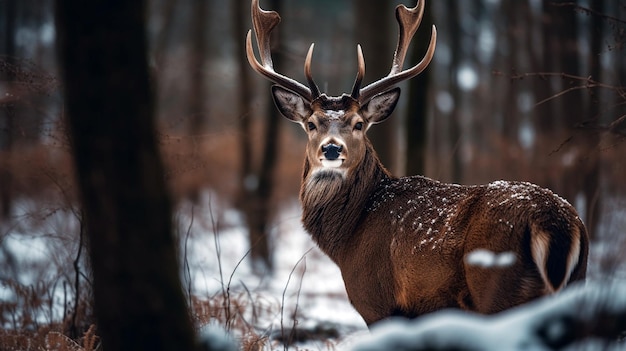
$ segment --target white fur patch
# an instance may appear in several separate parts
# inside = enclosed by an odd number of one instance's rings
[[[567,265],[566,275],[564,280],[561,286],[556,290],[559,290],[565,286],[569,280],[578,262],[580,254],[581,247],[580,246],[580,232],[576,228],[573,232],[572,245],[568,256]]]
[[[549,252],[550,239],[549,235],[545,232],[540,230],[535,230],[533,234],[534,234],[531,240],[531,253],[540,274],[544,282],[547,292],[551,293],[555,292],[555,287],[553,287],[548,278],[546,268],[546,264]]]
[[[327,168],[336,168],[340,167],[343,163],[343,160],[341,159],[330,160],[326,159],[322,159],[321,161],[323,166]]]

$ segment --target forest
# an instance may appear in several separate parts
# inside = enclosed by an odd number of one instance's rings
[[[321,252],[302,227],[299,194],[307,139],[300,126],[282,117],[271,99],[270,83],[254,72],[246,59],[245,35],[252,26],[249,0],[145,0],[128,4],[99,0],[0,0],[0,350],[54,350],[193,349],[196,335],[211,335],[225,330],[242,350],[309,349],[384,349],[384,334],[368,346],[357,343],[370,332],[347,298],[341,274],[332,261]],[[549,319],[548,310],[564,311],[578,303],[615,299],[616,311],[604,311],[603,322],[578,323],[571,342],[609,330],[626,330],[626,284],[626,74],[626,0],[480,0],[474,1],[430,0],[405,62],[405,69],[423,58],[435,24],[438,35],[434,58],[423,74],[402,83],[399,104],[390,118],[367,132],[383,165],[396,176],[420,175],[455,184],[482,184],[499,180],[527,181],[549,189],[574,206],[590,234],[587,288],[564,294],[568,302],[537,304],[537,315]],[[334,96],[350,92],[357,69],[357,44],[361,45],[367,67],[365,85],[388,75],[399,32],[393,9],[399,4],[414,7],[416,0],[357,1],[353,0],[260,0],[261,8],[279,12],[282,20],[271,36],[274,70],[304,83],[303,67],[309,44],[316,43],[311,67],[321,91]],[[513,344],[532,334],[511,315],[489,321],[494,328],[521,330],[507,339]],[[448,338],[431,327],[447,319],[429,315],[419,332]],[[451,317],[453,328],[481,321]],[[208,342],[204,349],[221,349]]]

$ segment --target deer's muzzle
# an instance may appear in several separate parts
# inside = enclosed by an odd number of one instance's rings
[[[338,145],[331,143],[332,144],[323,145],[322,147],[322,151],[324,155],[324,157],[328,160],[334,160],[338,159],[340,154],[343,149],[342,145]]]

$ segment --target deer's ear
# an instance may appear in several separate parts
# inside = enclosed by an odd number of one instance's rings
[[[296,93],[277,85],[272,85],[272,94],[275,104],[283,116],[292,121],[302,123],[312,114],[312,110],[310,109],[309,104],[306,100]]]
[[[369,123],[374,124],[379,123],[388,118],[395,108],[400,95],[400,88],[395,88],[374,96],[361,110],[363,116]]]

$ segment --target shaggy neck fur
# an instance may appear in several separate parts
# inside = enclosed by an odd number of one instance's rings
[[[383,180],[392,177],[382,165],[378,159],[372,147],[368,145],[365,157],[356,169],[351,169],[345,174],[332,170],[318,170],[313,173],[308,159],[305,160],[302,185],[300,194],[303,210],[302,220],[304,227],[324,252],[336,262],[342,254],[341,249],[349,247],[348,243],[352,240],[358,225],[365,214],[366,205],[369,198]]]

